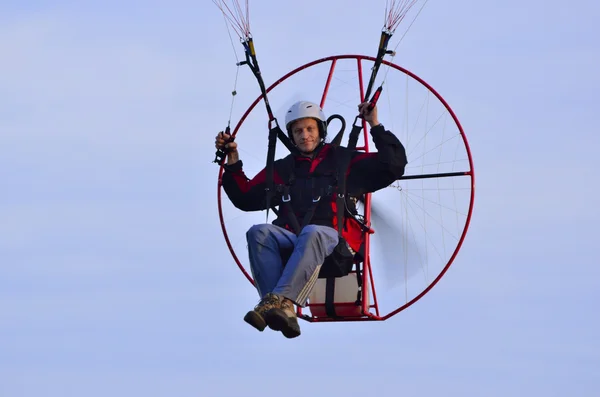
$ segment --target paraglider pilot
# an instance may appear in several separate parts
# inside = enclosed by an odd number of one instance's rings
[[[285,125],[289,138],[300,152],[275,161],[273,167],[273,180],[278,190],[270,204],[279,208],[279,216],[271,223],[253,225],[246,233],[250,266],[260,299],[259,303],[245,315],[244,320],[261,332],[268,326],[290,339],[301,335],[294,304],[305,308],[310,293],[315,284],[324,263],[340,246],[353,254],[359,250],[364,232],[351,215],[352,211],[350,197],[357,197],[387,187],[404,174],[407,159],[404,147],[397,137],[378,121],[377,106],[369,108],[369,101],[358,105],[359,114],[370,126],[370,134],[378,151],[367,153],[324,142],[327,135],[327,122],[323,111],[317,104],[301,101],[291,106],[286,114]],[[230,140],[230,136],[220,131],[215,140],[215,148],[227,150],[227,160],[222,178],[223,188],[234,206],[243,211],[258,211],[266,209],[266,173],[265,169],[249,180],[243,170],[243,163],[239,156],[237,143]],[[343,204],[346,208],[338,213],[340,205],[339,197],[345,197]],[[343,191],[338,190],[340,178],[345,178]],[[344,166],[343,172],[339,172],[340,163]]]

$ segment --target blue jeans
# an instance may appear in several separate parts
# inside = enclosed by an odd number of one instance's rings
[[[291,300],[298,306],[305,307],[310,292],[316,283],[320,269],[326,257],[330,255],[338,243],[338,232],[334,228],[317,225],[306,225],[298,236],[284,228],[271,224],[259,224],[251,227],[246,234],[251,270],[260,298],[271,292],[285,297]]]

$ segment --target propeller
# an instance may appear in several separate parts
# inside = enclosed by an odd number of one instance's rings
[[[426,249],[416,242],[414,236],[410,229],[405,230],[396,223],[392,223],[391,219],[400,219],[398,213],[390,208],[385,208],[383,204],[376,201],[372,194],[371,207],[371,227],[375,232],[371,237],[371,256],[374,272],[381,271],[387,287],[392,288],[404,283],[421,272],[421,256]],[[359,201],[364,210],[364,196],[360,196]]]

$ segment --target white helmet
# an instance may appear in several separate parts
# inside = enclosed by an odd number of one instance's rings
[[[308,101],[299,101],[292,105],[286,114],[285,121],[286,129],[291,136],[290,126],[295,121],[304,118],[312,118],[317,120],[322,139],[324,139],[326,134],[326,117],[319,105]]]

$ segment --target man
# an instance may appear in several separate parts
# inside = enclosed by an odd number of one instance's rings
[[[246,233],[251,271],[261,300],[244,318],[245,321],[262,332],[267,325],[272,329],[281,331],[288,339],[301,335],[294,304],[304,307],[326,259],[343,244],[354,254],[360,248],[363,232],[351,217],[337,218],[338,197],[346,198],[343,205],[348,209],[348,198],[355,198],[388,186],[403,175],[407,162],[405,149],[399,140],[378,121],[377,108],[368,109],[369,102],[361,103],[358,108],[361,117],[370,124],[370,130],[377,152],[365,153],[325,143],[327,124],[324,113],[319,106],[310,102],[302,101],[293,105],[286,114],[285,126],[289,137],[301,155],[291,154],[274,162],[273,180],[279,189],[271,204],[279,207],[279,217],[271,224],[253,225]],[[229,141],[230,137],[222,132],[217,135],[215,143],[218,149],[227,148],[228,155],[222,179],[224,190],[234,205],[244,211],[266,210],[266,173],[264,169],[252,179],[246,178],[237,149],[237,143]],[[345,191],[337,191],[339,179],[345,177]],[[340,236],[339,219],[343,219],[343,237]],[[345,169],[341,172],[334,172],[341,163]],[[298,220],[306,220],[304,226]]]

